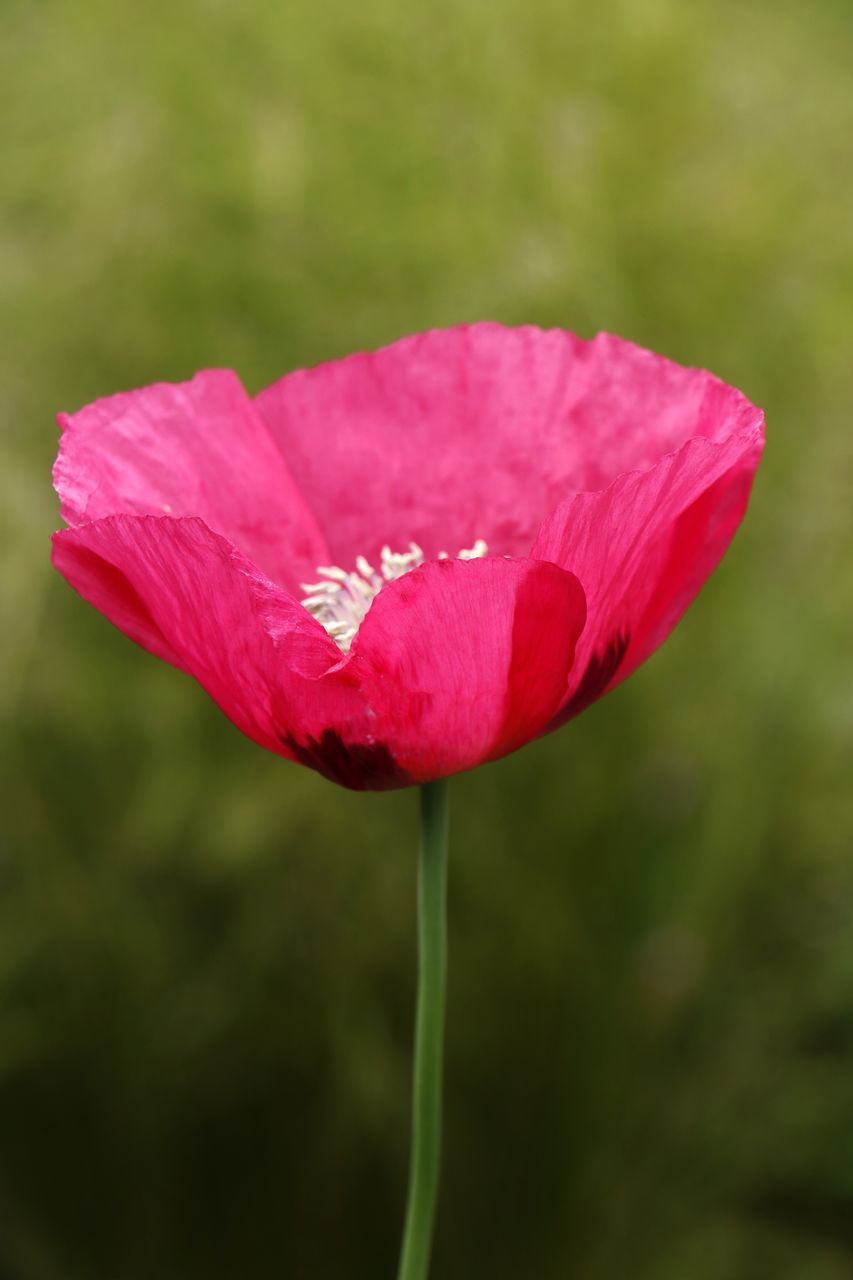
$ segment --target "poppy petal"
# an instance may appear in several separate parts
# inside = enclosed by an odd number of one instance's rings
[[[256,741],[353,788],[388,788],[429,781],[499,757],[573,716],[625,677],[663,641],[722,556],[743,515],[763,443],[763,415],[739,393],[703,371],[687,369],[607,334],[585,343],[570,333],[484,324],[408,337],[384,350],[289,375],[251,402],[234,373],[208,370],[184,385],[160,385],[106,399],[59,421],[66,428],[54,474],[70,527],[54,538],[54,562],[76,589],[135,641],[196,678],[240,728]],[[323,565],[362,566],[359,554],[376,561],[383,543],[401,551],[413,540],[422,546],[427,562],[380,589],[345,656],[294,594]],[[442,559],[482,538],[490,545],[486,559]]]
[[[319,735],[332,718],[342,723],[359,709],[352,693],[342,680],[319,686],[316,677],[341,663],[341,652],[301,604],[258,571],[236,548],[198,519],[113,516],[53,535],[53,561],[73,587],[133,640],[193,676],[244,732],[268,749],[295,756],[285,741],[291,726]]]
[[[344,785],[358,789],[396,787],[452,773],[501,756],[539,734],[561,704],[585,612],[583,592],[575,577],[554,565],[527,560],[432,561],[381,590],[363,624],[347,659],[299,603],[258,572],[237,549],[196,519],[115,516],[54,535],[54,563],[74,588],[136,642],[192,675],[245,733],[263,746],[305,763]]]
[[[623,471],[647,467],[694,435],[726,435],[753,411],[744,397],[704,371],[687,368],[606,333],[586,342],[565,331],[482,323],[410,336],[376,352],[359,354],[288,375],[264,391],[255,400],[326,536],[334,563],[350,566],[359,553],[373,559],[383,544],[403,550],[413,538],[432,559],[444,550],[452,554],[483,537],[493,553],[527,556],[542,521],[570,492],[603,488]]]
[[[399,767],[414,781],[421,782],[464,770],[507,753],[540,734],[564,698],[576,643],[585,623],[585,598],[577,578],[554,565],[526,559],[489,558],[469,561],[452,559],[430,562],[384,588],[375,600],[354,642],[347,673],[358,681],[371,720],[373,741],[384,743]]]
[[[64,430],[54,471],[54,484],[61,498],[63,518],[72,526],[120,513],[201,517],[213,531],[223,534],[275,580],[292,589],[328,560],[328,551],[314,519],[261,418],[236,375],[228,370],[207,370],[183,384],[160,384],[98,400],[75,414],[58,417]]]
[[[763,443],[762,416],[755,410],[755,425],[720,442],[697,436],[647,471],[624,474],[602,491],[572,494],[543,524],[531,554],[555,562],[580,577],[587,596],[588,622],[578,647],[568,697],[553,727],[579,712],[634,670],[670,633],[723,555],[744,514]]]

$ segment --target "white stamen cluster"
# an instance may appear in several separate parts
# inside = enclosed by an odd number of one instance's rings
[[[380,570],[376,571],[364,556],[357,557],[355,570],[348,572],[336,566],[319,566],[317,572],[321,580],[313,584],[301,584],[304,593],[303,605],[320,623],[343,652],[347,653],[362,621],[375,597],[386,583],[392,582],[424,563],[424,552],[412,541],[407,552],[392,552],[388,546],[382,547]],[[479,538],[472,548],[460,550],[456,558],[467,560],[488,555],[487,543]],[[441,552],[438,559],[449,559],[447,552]]]

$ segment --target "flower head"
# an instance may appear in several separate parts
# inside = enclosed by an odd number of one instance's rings
[[[252,399],[231,371],[204,371],[185,384],[161,384],[100,400],[59,421],[64,430],[54,476],[68,528],[54,535],[54,563],[75,589],[140,645],[195,677],[233,721],[255,741],[348,787],[379,789],[425,782],[499,757],[567,721],[630,674],[667,636],[722,556],[743,515],[763,443],[763,415],[743,395],[702,370],[688,369],[607,334],[586,343],[563,330],[511,329],[488,323],[418,335],[383,349],[288,375]]]

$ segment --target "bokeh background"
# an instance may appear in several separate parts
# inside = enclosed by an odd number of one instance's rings
[[[853,10],[846,0],[598,0],[437,1],[151,0],[4,0],[0,58],[0,419],[2,814],[0,869],[0,1275],[6,1280],[215,1280],[219,1277],[374,1280],[395,1272],[406,1173],[414,980],[415,794],[352,795],[256,749],[189,680],[138,650],[78,599],[49,567],[55,415],[107,392],[229,364],[254,391],[290,369],[433,326],[483,318],[617,332],[735,382],[768,411],[769,445],[746,524],[715,578],[665,648],[623,687],[559,734],[454,783],[445,1167],[433,1274],[443,1280],[840,1280],[853,1274],[853,428]]]

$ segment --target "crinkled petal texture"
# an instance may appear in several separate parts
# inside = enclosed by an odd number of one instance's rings
[[[184,384],[160,384],[99,400],[73,415],[59,415],[63,434],[53,474],[64,518],[71,526],[118,513],[201,517],[212,531],[225,535],[271,577],[293,589],[328,558],[328,550],[312,514],[261,417],[236,375],[228,370],[208,370]]]
[[[54,535],[54,563],[78,592],[141,645],[195,677],[239,727],[261,745],[310,765],[335,781],[357,789],[402,786],[444,776],[505,754],[541,733],[559,709],[585,617],[585,601],[576,577],[550,563],[516,559],[434,561],[387,587],[376,600],[346,660],[322,628],[295,599],[260,573],[234,546],[197,519],[114,516]]]
[[[562,701],[586,614],[585,597],[576,577],[550,563],[526,559],[487,558],[480,560],[437,560],[401,578],[379,593],[357,636],[349,667],[364,692],[365,702],[396,759],[414,780],[440,777],[504,755],[542,733]]]
[[[542,521],[571,493],[602,489],[627,470],[647,469],[695,435],[717,440],[754,426],[758,413],[743,396],[704,371],[686,368],[606,333],[585,342],[569,332],[483,323],[407,337],[388,347],[290,374],[257,396],[256,403],[327,539],[333,563],[349,566],[360,553],[374,558],[384,543],[404,549],[412,538],[431,556],[469,546],[481,536],[496,553],[528,556]]]
[[[601,492],[573,494],[541,526],[531,555],[559,564],[577,574],[587,594],[588,620],[564,702],[552,728],[577,714],[631,673],[664,641],[723,555],[744,514],[764,439],[760,431],[738,433],[719,443],[695,437],[647,471],[624,474]]]
[[[139,644],[194,676],[241,729],[258,742],[353,788],[384,788],[423,782],[499,757],[575,715],[630,673],[663,641],[722,556],[743,514],[763,443],[763,415],[738,392],[703,371],[688,369],[606,334],[586,343],[570,334],[482,324],[407,338],[388,348],[289,375],[252,401],[229,371],[209,371],[180,386],[162,384],[100,401],[62,421],[65,430],[54,474],[68,528],[55,536],[54,562],[75,588]],[[424,547],[428,563],[381,589],[345,657],[298,600],[298,584],[329,561],[350,568],[359,554],[375,557],[384,542],[402,550],[412,538]],[[482,561],[438,560],[484,537],[492,554]]]

